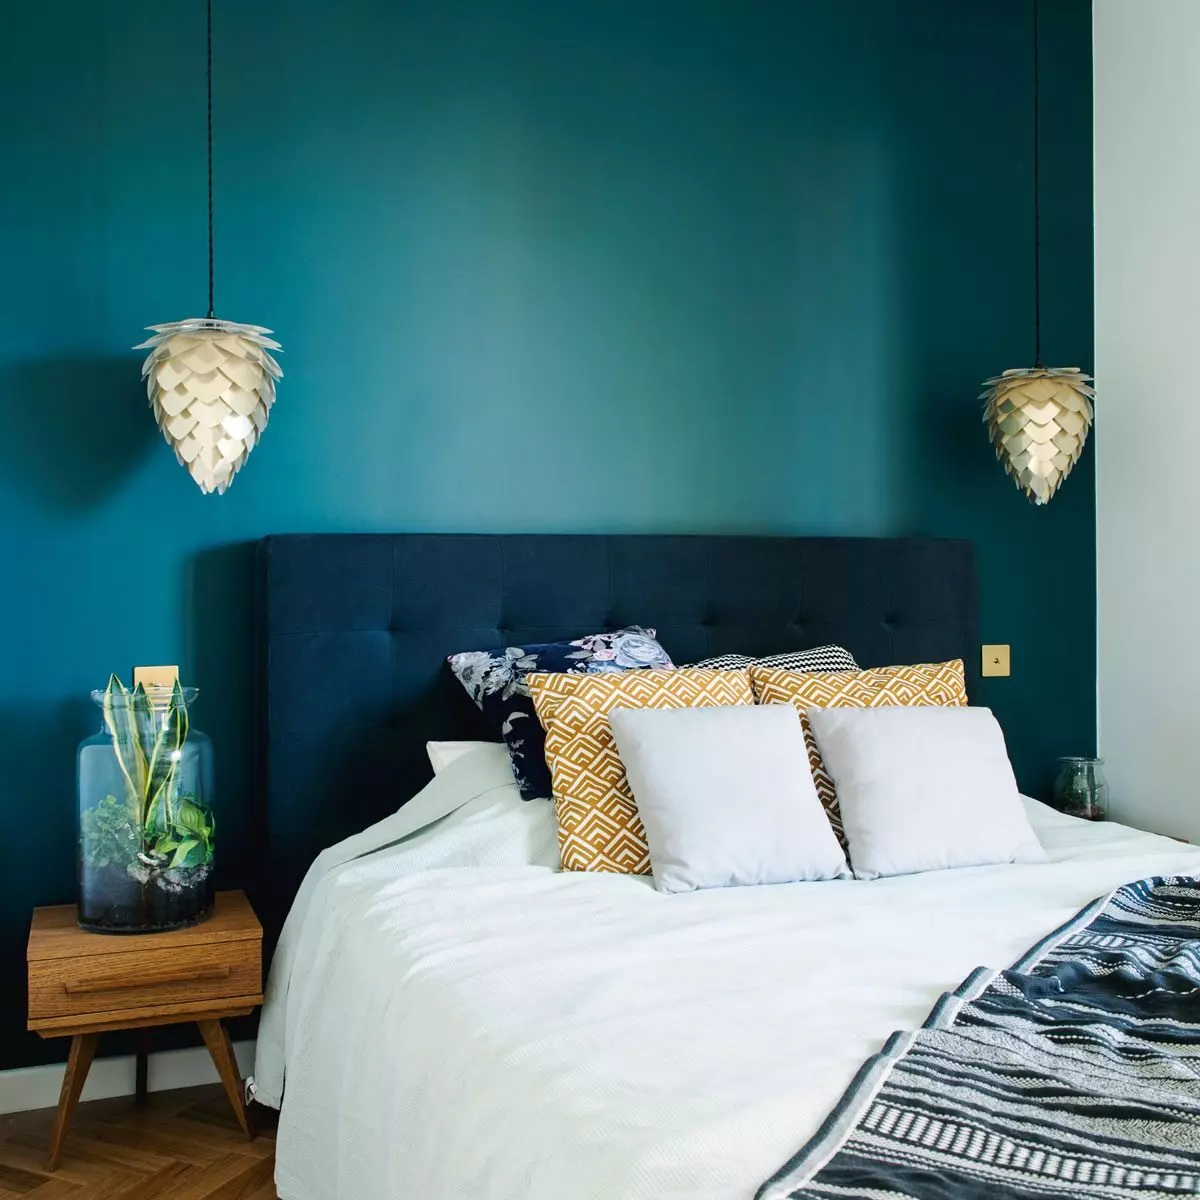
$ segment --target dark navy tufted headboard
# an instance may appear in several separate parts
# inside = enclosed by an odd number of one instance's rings
[[[553,640],[636,623],[653,627],[678,664],[720,652],[769,653],[834,642],[847,646],[863,666],[965,658],[970,686],[977,657],[977,600],[971,545],[961,541],[727,536],[343,535],[278,535],[261,541],[258,554],[259,754],[266,902],[285,911],[307,866],[321,849],[393,811],[431,778],[425,741],[487,737],[476,709],[443,664],[448,653],[509,643]]]

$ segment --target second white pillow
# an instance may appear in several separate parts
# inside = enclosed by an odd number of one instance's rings
[[[827,770],[834,781],[855,877],[865,879],[958,867],[1013,862],[1044,862],[1047,858],[1025,814],[999,725],[988,708],[928,707],[807,709],[807,716]]]
[[[741,706],[665,710],[618,708],[610,713],[610,724],[645,830],[655,884],[659,891],[676,892],[713,887],[841,878],[849,875],[845,859],[816,793],[799,716],[791,705]]]

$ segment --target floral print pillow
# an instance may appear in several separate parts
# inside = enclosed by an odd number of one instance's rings
[[[596,634],[570,641],[457,653],[447,659],[451,669],[509,750],[513,772],[524,800],[551,797],[551,776],[545,760],[545,733],[538,721],[525,677],[534,672],[598,673],[650,668],[669,669],[675,666],[655,636],[656,630],[633,626],[613,632]]]

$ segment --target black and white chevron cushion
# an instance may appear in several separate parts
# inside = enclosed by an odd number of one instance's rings
[[[847,649],[836,645],[827,645],[807,650],[782,653],[755,658],[734,654],[719,655],[690,665],[700,668],[721,669],[744,669],[752,666],[769,667],[808,672],[857,671],[860,667]]]

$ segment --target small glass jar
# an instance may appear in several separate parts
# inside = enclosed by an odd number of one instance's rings
[[[1108,815],[1108,786],[1103,773],[1103,759],[1098,757],[1060,757],[1058,761],[1059,769],[1054,786],[1054,806],[1066,814],[1090,820],[1105,820]]]
[[[198,689],[178,687],[153,693],[128,691],[116,683],[90,694],[103,711],[101,731],[81,743],[77,753],[79,926],[94,932],[131,933],[163,931],[195,924],[212,914],[213,900],[212,744],[208,736],[190,726],[190,710]]]

